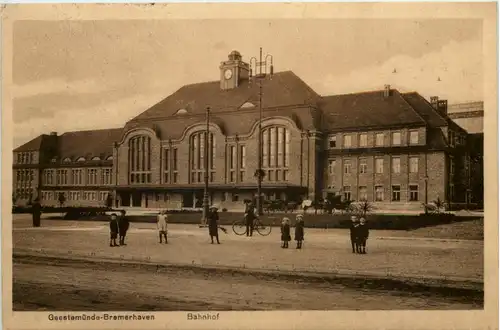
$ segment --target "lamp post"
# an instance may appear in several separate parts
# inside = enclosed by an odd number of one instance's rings
[[[210,107],[206,107],[206,129],[204,141],[204,185],[203,208],[202,226],[206,226],[209,209],[209,191],[208,193],[209,187],[209,159],[208,161],[209,155],[209,142],[208,142],[210,134],[209,127]]]
[[[426,215],[428,212],[428,207],[427,209],[428,201],[428,179],[429,179],[427,175],[424,178],[424,182],[425,184],[424,189],[425,197],[424,195],[425,203],[424,209]]]
[[[262,98],[263,94],[262,89],[263,80],[268,76],[272,79],[273,71],[273,58],[271,54],[266,55],[265,59],[262,58],[262,47],[260,47],[259,61],[255,56],[250,59],[250,80],[255,79],[259,86],[259,111],[258,134],[258,160],[257,169],[254,175],[257,180],[257,209],[258,215],[262,215],[262,182],[264,175],[262,160],[263,156],[262,154],[263,150],[262,143],[262,119],[263,115]],[[255,71],[255,75],[251,74],[253,73],[252,64]],[[267,71],[269,61],[269,74]]]

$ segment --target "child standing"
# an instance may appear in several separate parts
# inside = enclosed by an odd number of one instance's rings
[[[358,220],[356,216],[351,216],[350,235],[352,249],[352,253],[357,253],[358,251],[358,229],[359,225]]]
[[[359,250],[359,253],[366,254],[366,242],[368,238],[369,234],[369,230],[365,219],[361,217],[360,222],[358,229]]]
[[[281,229],[281,239],[283,243],[282,246],[282,248],[288,248],[288,243],[291,239],[290,232],[290,220],[286,217],[284,217],[282,222]]]
[[[117,242],[116,244],[116,238],[117,240],[119,225],[118,227],[118,222],[116,214],[112,213],[114,214],[111,214],[110,227],[110,247],[118,246]]]
[[[296,216],[295,236],[296,237],[294,237],[297,242],[297,249],[301,249],[302,245],[302,241],[304,240],[304,223],[303,216],[304,215],[300,214]]]
[[[157,217],[157,226],[159,233],[159,242],[161,245],[162,241],[163,236],[165,239],[165,244],[167,244],[168,243],[167,238],[167,212],[165,211],[161,211]]]

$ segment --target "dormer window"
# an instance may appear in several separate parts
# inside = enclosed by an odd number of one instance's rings
[[[336,148],[337,145],[337,141],[336,136],[330,136],[329,139],[329,148]]]
[[[64,158],[63,161],[63,163],[70,163],[71,161],[71,159],[67,157],[68,158]]]
[[[105,159],[108,160],[113,160],[113,156],[109,156]]]
[[[252,103],[250,102],[246,102],[239,108],[244,109],[253,108],[256,106]]]
[[[185,109],[184,108],[180,109],[175,113],[177,115],[181,115],[186,114],[189,112]]]
[[[79,157],[77,160],[77,162],[84,162],[87,160],[83,157]]]
[[[96,156],[97,157],[94,157],[90,160],[95,161],[100,161],[101,160],[100,157]]]

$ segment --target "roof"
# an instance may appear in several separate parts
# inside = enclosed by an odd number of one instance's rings
[[[44,135],[41,135],[20,146],[14,149],[14,152],[21,152],[36,151],[40,149],[41,147]]]
[[[199,114],[205,114],[207,106],[210,106],[213,113],[229,112],[238,110],[245,102],[249,101],[257,105],[258,103],[259,87],[256,82],[251,83],[247,80],[243,80],[237,88],[226,90],[220,89],[220,81],[216,81],[186,85],[130,121],[157,119],[161,119],[174,116],[179,109],[186,109],[188,113],[192,115]],[[270,79],[262,80],[263,91],[262,108],[270,108],[287,106],[295,104],[315,104],[321,97],[291,71],[275,73]]]
[[[64,133],[58,137],[58,155],[61,159],[69,157],[73,160],[77,157],[83,157],[87,158],[96,156],[103,157],[107,157],[113,154],[113,143],[119,141],[121,137],[123,129],[119,128],[117,129],[106,129],[68,132]]]
[[[384,97],[384,91],[376,91],[330,96],[324,97],[320,103],[320,107],[323,111],[323,121],[327,130],[337,130],[353,128],[381,127],[412,124],[420,124],[425,125],[425,121],[415,111],[402,96],[397,90],[391,89],[389,97]]]
[[[447,121],[441,113],[437,110],[423,97],[419,94],[414,92],[402,94],[404,98],[412,107],[431,127],[437,127],[449,125]]]

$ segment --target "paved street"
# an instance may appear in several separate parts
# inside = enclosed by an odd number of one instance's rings
[[[145,224],[133,223],[127,238],[127,246],[111,248],[108,245],[108,224],[101,222],[43,221],[43,228],[29,228],[29,216],[16,214],[14,222],[13,239],[14,251],[36,251],[48,254],[76,255],[97,258],[107,258],[132,260],[145,260],[157,263],[169,263],[205,266],[220,266],[238,268],[303,272],[313,272],[374,275],[375,276],[429,278],[482,281],[483,271],[483,241],[475,241],[412,239],[390,239],[390,232],[372,231],[368,244],[368,255],[356,255],[351,253],[348,232],[344,230],[327,230],[309,229],[306,233],[306,239],[303,250],[290,249],[284,250],[280,248],[279,233],[276,227],[269,237],[254,236],[250,238],[235,235],[228,226],[228,234],[220,233],[221,245],[210,245],[209,240],[208,229],[190,225],[170,225],[169,244],[159,245],[154,224]]]

